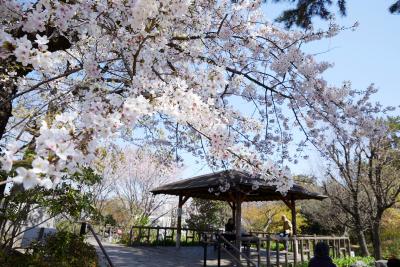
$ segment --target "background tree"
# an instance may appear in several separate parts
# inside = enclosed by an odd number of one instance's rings
[[[385,211],[394,206],[398,200],[400,192],[400,181],[399,177],[400,169],[400,153],[399,149],[400,141],[399,137],[400,131],[400,117],[395,118],[390,118],[386,121],[380,120],[375,121],[376,126],[373,130],[373,133],[368,135],[369,137],[368,144],[365,149],[366,165],[366,173],[367,179],[364,180],[363,186],[367,196],[368,209],[371,216],[370,225],[371,223],[372,238],[375,258],[382,258],[381,237],[380,235],[382,219]]]
[[[299,202],[300,212],[305,223],[301,226],[302,233],[309,234],[313,234],[330,235],[334,234],[341,235],[347,235],[348,226],[346,224],[349,220],[348,215],[335,205],[334,206],[331,199],[327,198],[322,201],[316,200],[308,200]],[[315,176],[303,175],[298,175],[294,178],[296,183],[313,192],[317,192],[324,193],[324,189],[321,183]]]
[[[102,210],[102,214],[103,216],[107,216],[111,215],[115,220],[117,225],[122,226],[126,226],[130,219],[130,217],[129,213],[127,213],[125,208],[122,202],[115,196],[113,197],[109,197],[104,203],[103,209]]]
[[[113,181],[113,192],[122,205],[124,212],[126,212],[128,219],[125,224],[141,225],[149,223],[150,216],[160,209],[169,199],[164,196],[158,196],[154,195],[149,191],[162,184],[171,181],[177,173],[177,168],[173,165],[169,165],[169,155],[159,151],[154,152],[145,148],[139,149],[135,149],[130,146],[120,150],[110,151],[108,157],[112,157],[112,161],[105,160],[110,163],[106,168],[110,170],[104,171],[105,179]]]
[[[260,202],[258,203],[245,203],[243,209],[243,219],[245,227],[248,231],[258,231],[270,233],[282,233],[283,225],[281,217],[284,215],[291,219],[291,212],[289,208],[283,203],[277,202]],[[298,229],[304,226],[304,218],[298,211],[296,215]]]
[[[189,206],[186,210],[188,215],[188,217],[185,221],[188,227],[194,229],[200,229],[202,230],[223,228],[226,223],[227,223],[228,219],[232,217],[230,208],[228,204],[222,201],[215,201],[193,198]]]
[[[312,200],[301,202],[300,207],[300,212],[304,218],[304,223],[301,227],[301,232],[304,234],[330,235],[334,234],[339,236],[344,235],[348,235],[353,234],[348,231],[354,227],[349,228],[349,222],[351,222],[351,219],[348,214],[332,202],[329,198],[322,201],[318,201]]]
[[[326,147],[325,154],[328,160],[332,164],[328,171],[329,180],[324,184],[325,192],[331,197],[332,203],[349,215],[350,220],[348,225],[356,231],[363,255],[368,253],[364,234],[366,230],[371,230],[374,250],[374,258],[381,259],[380,229],[383,213],[395,204],[400,191],[400,182],[397,176],[399,167],[398,162],[400,154],[398,148],[398,129],[397,119],[384,120],[377,118],[377,110],[367,103],[362,109],[364,114],[356,118],[356,122],[352,124],[344,124],[341,128],[337,128],[333,137]]]

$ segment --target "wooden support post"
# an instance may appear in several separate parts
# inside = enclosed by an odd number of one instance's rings
[[[182,209],[183,203],[182,205],[183,196],[181,195],[180,194],[179,199],[177,213],[177,228],[176,243],[176,247],[179,248],[180,248],[181,229],[182,217]]]
[[[296,212],[296,208],[294,196],[292,194],[291,199],[291,212],[293,232],[293,246],[292,246],[294,258],[294,263],[295,267],[297,265],[298,251],[298,246],[297,233],[297,229]]]
[[[236,204],[234,201],[232,204],[232,219],[235,220],[236,216]]]
[[[235,203],[236,203],[235,199],[230,192],[230,195],[231,201],[227,201],[227,202],[231,209],[232,215],[231,219],[232,218],[234,221],[236,217],[235,216],[236,207]]]
[[[293,231],[293,235],[296,236],[297,236],[297,228],[296,215],[296,211],[295,200],[293,196],[291,196],[291,215]]]
[[[235,210],[236,208],[235,215],[235,221],[236,239],[236,246],[240,252],[241,242],[241,195],[239,191],[236,192],[235,205]],[[240,258],[240,253],[239,256]]]
[[[179,248],[180,248],[181,235],[182,221],[182,208],[184,204],[188,199],[190,197],[185,197],[181,195],[179,195],[179,199],[177,213],[177,226],[176,243],[176,247]]]

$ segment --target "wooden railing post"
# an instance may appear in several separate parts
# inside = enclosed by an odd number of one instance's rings
[[[348,247],[348,256],[351,257],[351,249],[350,238],[347,238],[347,242],[344,242],[348,244],[347,249]]]
[[[303,239],[300,239],[300,257],[301,263],[304,263],[304,250],[303,252],[304,248],[304,244]]]
[[[260,244],[260,240],[258,237],[257,244],[257,263],[259,267],[261,263],[260,247],[262,245]],[[251,246],[250,249],[251,251]]]
[[[270,252],[270,247],[271,239],[269,234],[267,237],[266,252],[266,259],[267,267],[271,267]]]
[[[138,227],[138,231],[139,229],[138,234],[138,243],[141,244],[142,232],[142,227]]]
[[[293,248],[294,262],[294,267],[296,267],[297,263],[298,251],[298,242],[297,237],[295,234],[293,237],[293,246],[292,250]]]
[[[218,243],[218,249],[217,253],[218,257],[217,263],[218,267],[222,266],[221,265],[221,241],[219,237],[217,241]]]
[[[202,240],[204,248],[203,261],[203,266],[206,267],[207,265],[207,249],[208,243],[207,236],[208,235],[204,234]]]
[[[133,225],[130,230],[129,239],[128,245],[131,246],[132,246],[133,232]]]
[[[160,227],[157,227],[156,234],[156,239],[155,243],[158,247],[159,243],[159,235]]]
[[[275,241],[276,247],[276,266],[279,266],[280,265],[280,261],[279,246],[279,241],[277,240]]]

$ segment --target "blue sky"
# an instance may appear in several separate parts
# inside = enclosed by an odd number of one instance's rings
[[[379,0],[369,1],[353,0],[348,2],[348,13],[347,17],[338,16],[336,20],[339,25],[346,26],[352,26],[357,20],[360,24],[356,31],[347,30],[332,38],[312,43],[305,48],[308,53],[317,54],[319,60],[333,62],[335,66],[326,72],[325,78],[331,85],[339,85],[344,81],[351,81],[355,89],[365,89],[369,84],[373,83],[380,89],[373,100],[380,102],[384,105],[399,106],[400,101],[400,15],[393,15],[388,12],[388,7],[394,1]],[[317,153],[310,151],[310,159],[302,162],[292,167],[292,173],[297,174],[321,174],[321,162]],[[201,174],[210,170],[202,164],[196,164],[189,159],[187,168],[182,172],[182,177],[188,177]],[[286,4],[268,4],[265,9],[268,18],[275,18]],[[315,20],[315,27],[326,28],[327,22]],[[395,114],[400,114],[398,110]]]

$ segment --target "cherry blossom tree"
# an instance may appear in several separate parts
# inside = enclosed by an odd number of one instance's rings
[[[159,196],[153,195],[150,191],[156,187],[173,180],[178,173],[178,168],[174,165],[170,165],[167,159],[168,155],[164,155],[160,153],[156,154],[146,149],[137,149],[130,147],[115,151],[106,156],[111,157],[113,163],[108,165],[105,169],[104,179],[113,181],[112,194],[118,198],[127,214],[127,225],[136,225],[144,223],[165,204],[168,198],[164,196]]]
[[[399,132],[398,119],[386,118],[393,107],[384,107],[378,103],[372,103],[369,96],[377,90],[371,85],[361,99],[353,98],[348,101],[348,114],[354,114],[345,119],[339,124],[330,127],[324,138],[314,141],[329,163],[327,174],[329,178],[325,186],[325,191],[330,197],[333,204],[347,214],[350,220],[347,220],[348,225],[355,231],[363,254],[368,256],[368,251],[364,233],[367,229],[371,231],[375,258],[381,258],[380,228],[383,215],[385,211],[397,203],[400,192],[400,182],[398,178],[400,153],[398,136]]]
[[[146,0],[110,1],[105,0],[65,1],[41,0],[32,1],[0,0],[0,40],[1,80],[0,141],[2,146],[1,167],[7,173],[13,168],[13,162],[22,155],[28,144],[34,147],[36,155],[32,168],[17,167],[17,176],[5,180],[21,183],[27,188],[40,184],[57,183],[61,177],[78,171],[83,167],[92,167],[102,144],[140,136],[177,152],[186,151],[204,159],[215,169],[224,167],[237,168],[266,179],[284,193],[292,184],[288,163],[297,161],[309,139],[318,137],[325,121],[337,125],[343,116],[347,116],[346,99],[353,91],[345,86],[336,88],[328,85],[321,75],[331,64],[316,61],[314,57],[302,51],[302,46],[309,42],[337,34],[342,29],[332,23],[328,30],[286,31],[270,23],[261,10],[261,1],[162,0]],[[293,133],[298,130],[304,133],[303,140],[294,140]],[[291,144],[297,145],[297,151],[291,154],[288,149]]]

